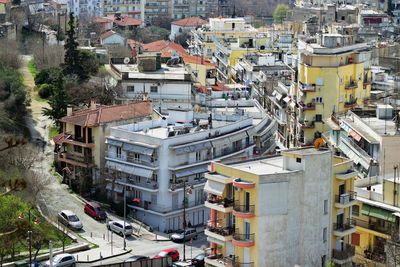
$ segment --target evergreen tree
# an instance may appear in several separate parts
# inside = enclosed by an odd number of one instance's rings
[[[58,127],[60,127],[60,123],[58,120],[63,117],[66,116],[67,112],[68,100],[67,94],[65,88],[65,84],[63,79],[61,75],[60,75],[54,85],[53,89],[53,93],[51,97],[49,98],[49,102],[50,108],[44,108],[43,111],[43,115],[47,116],[55,121]]]
[[[274,18],[274,22],[279,24],[283,22],[287,15],[287,13],[289,10],[289,6],[288,6],[284,4],[280,4],[276,6],[273,16]]]
[[[68,75],[71,74],[77,74],[80,78],[83,71],[83,69],[80,63],[80,53],[78,49],[78,43],[76,40],[75,18],[72,11],[69,16],[68,28],[66,32],[66,37],[67,35],[66,41],[64,46],[65,50],[64,67],[64,74]]]

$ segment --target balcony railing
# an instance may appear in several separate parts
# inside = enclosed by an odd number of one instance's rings
[[[131,202],[126,204],[130,205],[133,208],[137,207],[142,208],[146,210],[149,210],[161,213],[166,213],[176,211],[176,210],[183,209],[184,203],[179,203],[172,205],[165,205],[157,203],[153,203],[146,201],[142,201],[144,202]],[[204,201],[200,199],[199,201],[195,201],[189,202],[186,203],[186,208],[197,207],[195,206],[203,205]]]
[[[220,226],[219,223],[223,222],[221,221],[208,221],[206,229],[209,231],[215,233],[222,236],[229,236],[233,234],[234,232],[234,228],[231,226]]]
[[[255,241],[255,234],[240,234],[238,229],[237,228],[233,234],[233,238],[235,241],[242,242],[254,243]]]
[[[370,222],[368,221],[357,219],[353,219],[356,226],[362,227],[366,229],[368,229],[381,233],[391,235],[389,234],[393,233],[393,230],[397,230],[395,224],[390,224],[389,222],[385,222],[385,227],[380,226],[376,223],[371,221]]]
[[[80,136],[78,136],[71,134],[68,133],[69,137],[68,136],[67,140],[83,143],[86,143],[86,137]],[[88,144],[90,144],[94,142],[94,136],[89,136],[88,139]]]
[[[355,227],[354,219],[347,219],[345,222],[333,223],[333,230],[336,231],[343,232],[351,229]]]
[[[299,102],[299,105],[300,109],[305,110],[315,110],[316,106],[315,103],[306,103],[308,104],[301,102]]]
[[[203,177],[199,178],[196,178],[187,182],[186,181],[186,186],[191,185],[195,185],[202,184],[206,182],[206,179]],[[175,183],[171,181],[170,182],[169,190],[171,191],[175,191],[175,190],[183,188],[185,184],[184,185],[183,181],[181,182],[177,182]]]
[[[354,256],[355,254],[355,247],[351,245],[347,244],[346,243],[343,249],[344,250],[339,250],[333,249],[332,257],[335,259],[340,260],[345,260],[350,258]]]
[[[369,259],[376,262],[382,263],[386,263],[386,254],[382,248],[375,247],[375,248],[365,250],[364,252],[365,258]]]
[[[224,198],[214,197],[212,196],[207,199],[207,200],[209,203],[223,206],[225,208],[233,206],[234,202],[232,199]]]
[[[316,85],[314,84],[303,84],[303,83],[299,81],[299,87],[300,91],[305,92],[315,92],[316,90]]]
[[[353,81],[352,81],[344,87],[346,88],[344,89],[349,90],[354,89],[358,87],[357,82]]]
[[[314,120],[312,121],[299,121],[300,128],[305,129],[310,128],[314,128],[315,126],[315,122]]]
[[[344,107],[347,108],[352,108],[356,106],[357,106],[357,99],[350,101],[344,103]]]
[[[234,211],[240,213],[254,214],[255,212],[255,205],[240,205],[240,203],[239,201],[235,201],[233,208]]]
[[[228,267],[234,267],[237,261],[238,261],[238,257],[237,256],[227,257],[221,254],[217,254],[219,255],[211,255],[207,256],[207,259],[210,260],[214,261],[219,264],[224,265]]]
[[[351,148],[356,150],[356,152],[357,152],[363,157],[366,162],[370,162],[372,158],[366,151],[359,146],[352,140],[348,137],[342,134],[340,137],[342,142],[343,142]]]
[[[94,163],[94,157],[90,156],[81,156],[74,154],[65,152],[61,152],[59,155],[61,159],[71,160],[77,162],[85,164],[90,164]]]
[[[350,191],[350,192],[343,194],[339,195],[335,195],[335,202],[341,204],[345,205],[352,201],[356,200],[357,194],[356,192]]]

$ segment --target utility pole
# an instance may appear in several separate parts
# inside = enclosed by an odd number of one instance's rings
[[[186,261],[186,182],[184,179],[183,186],[184,197],[183,200],[183,226],[184,230],[183,239],[183,260]]]
[[[29,228],[28,232],[29,246],[29,267],[33,266],[32,265],[32,234],[31,217],[31,207],[28,211],[28,216]]]
[[[123,250],[126,250],[126,228],[125,230],[126,224],[126,185],[124,185],[124,224],[123,229],[124,233],[123,238],[124,236],[123,243]]]
[[[49,241],[49,257],[50,267],[53,267],[53,242],[51,241]]]

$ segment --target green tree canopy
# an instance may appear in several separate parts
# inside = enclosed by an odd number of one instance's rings
[[[275,9],[273,16],[274,18],[274,22],[277,23],[282,23],[285,18],[286,18],[289,8],[288,6],[283,4],[279,4]]]
[[[65,83],[63,79],[62,75],[60,75],[57,80],[53,85],[54,85],[52,94],[50,98],[49,99],[49,104],[50,108],[44,108],[43,110],[43,114],[54,120],[58,126],[60,126],[58,120],[63,117],[66,116],[67,112],[67,107],[69,103],[68,97],[65,88]]]
[[[65,48],[64,67],[64,74],[68,75],[71,74],[81,75],[83,71],[82,67],[80,64],[79,52],[78,47],[78,43],[76,40],[76,21],[72,11],[69,16],[68,27],[66,34],[66,39],[64,47]]]

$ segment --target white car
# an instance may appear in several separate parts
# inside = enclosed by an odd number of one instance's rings
[[[52,260],[52,266],[55,267],[69,267],[71,266],[73,267],[77,264],[73,255],[64,253],[65,254],[59,254],[54,256]],[[49,267],[50,265],[50,261],[46,261],[44,265],[44,266]]]
[[[125,222],[125,229],[124,226],[124,221],[111,221],[107,222],[107,228],[112,231],[122,236],[124,235],[124,231],[125,232],[125,236],[129,236],[132,235],[133,231],[133,227],[129,223]]]
[[[83,225],[79,218],[78,218],[76,214],[71,211],[67,210],[62,210],[58,215],[58,220],[65,225],[73,229],[78,230],[82,229],[83,227]]]
[[[186,233],[185,235],[183,230],[179,230],[170,236],[170,239],[175,242],[183,242],[185,238],[185,241],[188,241],[192,239],[197,239],[198,235],[196,229],[192,228],[188,228],[186,229]]]

